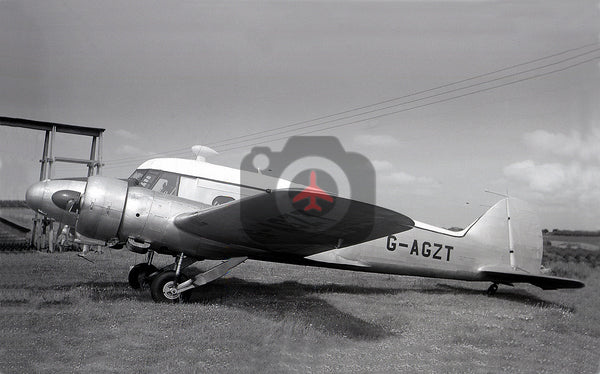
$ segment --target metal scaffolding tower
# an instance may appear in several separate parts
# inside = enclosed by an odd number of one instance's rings
[[[61,162],[83,164],[87,165],[88,171],[87,175],[90,176],[100,174],[102,163],[102,137],[105,129],[49,122],[31,120],[27,119],[4,117],[0,117],[0,125],[4,126],[17,127],[45,131],[45,139],[42,154],[40,174],[40,181],[53,178],[53,164],[57,162]],[[90,155],[90,159],[84,159],[65,157],[58,157],[54,155],[54,144],[57,133],[63,133],[86,136],[92,136]],[[41,247],[43,235],[47,235],[49,250],[53,251],[53,241],[54,237],[53,222],[46,219],[42,219],[37,212],[34,220],[32,232],[32,245],[39,250]]]

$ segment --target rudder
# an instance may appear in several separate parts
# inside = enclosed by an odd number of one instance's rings
[[[475,222],[468,230],[466,236],[470,239],[478,242],[484,251],[488,252],[491,256],[489,265],[498,266],[504,268],[524,271],[528,273],[539,274],[540,270],[543,251],[543,242],[541,228],[536,214],[528,203],[514,198],[507,198],[499,201]]]

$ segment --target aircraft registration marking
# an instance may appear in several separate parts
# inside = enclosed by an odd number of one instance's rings
[[[452,246],[436,243],[431,243],[427,241],[423,241],[419,246],[419,241],[415,239],[410,247],[411,248],[409,254],[419,256],[440,260],[450,261],[451,252],[455,248]],[[390,251],[394,251],[399,247],[409,248],[409,244],[407,243],[398,242],[396,237],[390,234],[387,238],[386,248]]]

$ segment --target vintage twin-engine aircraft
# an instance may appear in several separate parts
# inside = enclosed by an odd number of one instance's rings
[[[115,248],[127,247],[131,251],[147,255],[147,261],[133,266],[129,274],[129,283],[134,289],[149,284],[152,297],[156,302],[174,302],[188,300],[192,289],[217,279],[234,267],[249,259],[380,273],[492,282],[486,293],[495,294],[499,284],[530,283],[543,289],[578,288],[585,286],[581,281],[545,275],[541,272],[542,236],[536,217],[527,204],[514,198],[504,198],[462,231],[452,231],[428,225],[386,208],[329,193],[318,187],[314,171],[310,175],[310,186],[301,186],[259,173],[215,165],[200,159],[159,158],[146,161],[126,180],[95,176],[82,180],[46,180],[32,185],[26,192],[27,203],[34,210],[75,227],[84,236],[103,241]],[[213,268],[189,278],[181,271],[192,263],[203,260],[226,260]],[[174,264],[158,270],[152,263],[154,253],[175,256]],[[321,205],[333,202],[344,207],[342,215],[330,210],[328,217],[319,215]],[[304,205],[290,204],[294,203],[305,199]]]

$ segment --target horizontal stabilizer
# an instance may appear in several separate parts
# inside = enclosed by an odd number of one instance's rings
[[[552,290],[566,288],[582,288],[586,285],[583,282],[573,279],[550,276],[539,274],[532,274],[496,266],[484,267],[478,269],[484,280],[488,280],[493,282],[506,284],[517,283],[529,283],[545,290]]]
[[[186,232],[219,242],[250,247],[264,250],[303,256],[307,256],[335,248],[341,248],[410,229],[415,225],[413,220],[397,212],[371,204],[331,195],[335,201],[332,209],[327,212],[306,213],[302,206],[298,207],[292,203],[294,194],[302,191],[288,190],[277,190],[269,193],[256,195],[193,213],[185,213],[176,217],[174,222],[177,227]]]

